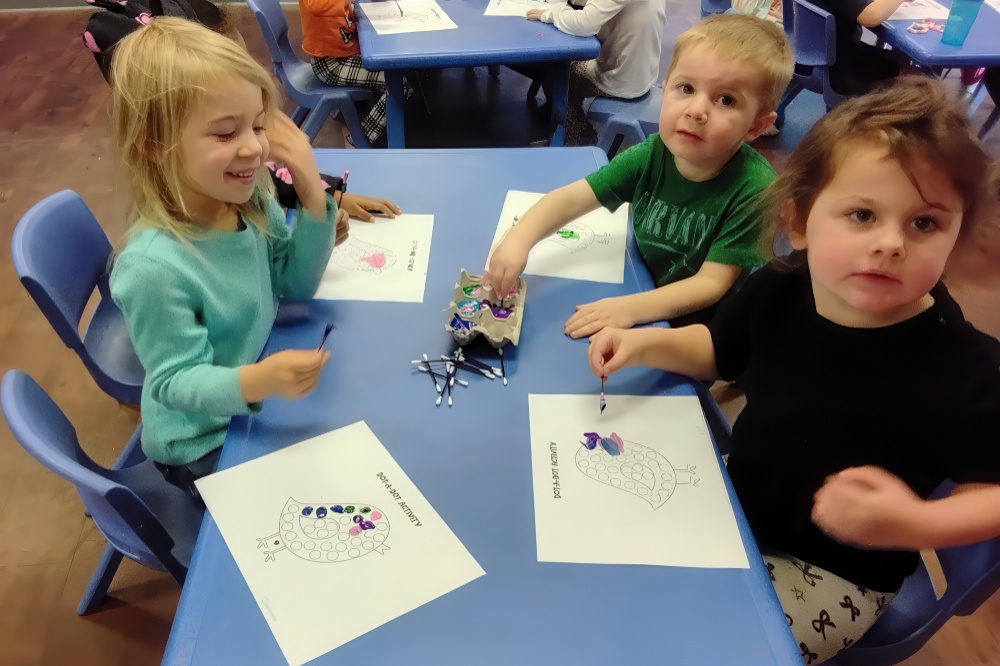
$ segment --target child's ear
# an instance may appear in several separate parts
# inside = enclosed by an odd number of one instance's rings
[[[781,206],[781,216],[784,229],[786,234],[793,249],[801,251],[807,249],[804,220],[800,222],[797,218],[795,202],[790,198],[784,201]]]
[[[774,111],[757,116],[744,138],[745,141],[750,142],[757,138],[774,123],[778,114]]]

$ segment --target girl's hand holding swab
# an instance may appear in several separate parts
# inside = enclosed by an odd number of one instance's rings
[[[256,363],[242,366],[237,374],[243,399],[248,403],[259,402],[267,398],[275,396],[287,399],[296,399],[309,394],[316,388],[322,369],[330,359],[330,352],[313,350],[286,350],[274,354]]]

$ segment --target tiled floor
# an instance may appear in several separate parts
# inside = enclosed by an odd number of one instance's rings
[[[113,598],[101,611],[81,619],[74,609],[105,544],[70,486],[31,461],[3,426],[0,430],[0,666],[51,664],[155,664],[160,659],[180,591],[171,578],[126,561],[112,587]],[[0,245],[8,247],[16,220],[38,199],[68,187],[80,193],[113,240],[123,231],[108,154],[106,108],[107,88],[79,35],[90,10],[0,14],[0,163]],[[16,281],[7,251],[0,253],[0,372],[15,367],[31,374],[52,395],[76,427],[86,450],[100,463],[111,464],[136,423],[136,413],[120,407],[98,390],[74,354],[65,348]],[[419,78],[424,94],[409,100],[407,136],[413,146],[524,146],[543,137],[546,124],[524,105],[527,81],[504,69],[499,79],[488,79],[485,68],[428,73]],[[1000,334],[1000,308],[995,307],[1000,281],[1000,225],[995,221],[977,235],[975,246],[951,268],[949,283],[973,320],[993,334]],[[972,617],[951,621],[927,647],[906,663],[911,666],[1000,664],[1000,600],[994,598]],[[758,147],[778,168],[809,125],[823,112],[814,95],[804,94],[791,106],[788,123],[777,138],[762,140]],[[677,34],[697,19],[698,7],[692,0],[669,0],[663,63]],[[270,67],[257,27],[245,8],[236,10],[236,23],[255,56]],[[339,136],[331,122],[315,143],[321,147],[339,146]],[[1000,128],[988,142],[994,155],[1000,155]],[[981,123],[991,105],[987,101],[975,120]],[[298,21],[294,8],[288,13],[294,34]],[[726,399],[727,409],[738,402]]]

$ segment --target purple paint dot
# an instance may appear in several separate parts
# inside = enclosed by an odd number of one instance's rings
[[[355,515],[353,518],[353,522],[358,524],[362,523],[363,519],[360,515]]]

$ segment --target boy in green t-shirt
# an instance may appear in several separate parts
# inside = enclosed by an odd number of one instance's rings
[[[592,335],[606,326],[625,328],[654,321],[672,319],[714,306],[744,272],[764,262],[757,249],[759,236],[758,195],[774,178],[774,171],[762,156],[743,142],[755,139],[773,123],[778,102],[792,75],[793,54],[782,30],[771,22],[740,14],[718,14],[702,20],[679,36],[667,71],[658,130],[643,143],[629,149],[590,176],[549,193],[533,206],[495,249],[488,266],[491,281],[501,294],[509,290],[525,267],[530,248],[571,221],[602,206],[614,211],[624,202],[632,202],[632,220],[638,246],[658,288],[630,296],[606,299],[580,306],[566,324],[565,332],[575,338]]]

